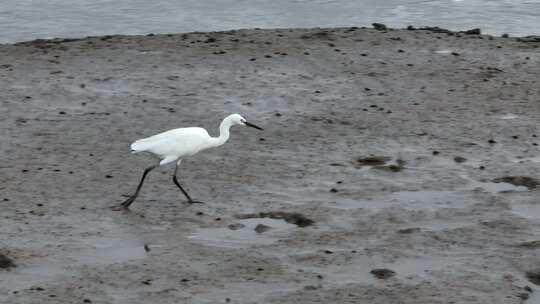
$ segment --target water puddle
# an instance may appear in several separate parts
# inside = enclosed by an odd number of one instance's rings
[[[345,199],[328,204],[331,207],[348,210],[365,208],[377,211],[394,206],[397,206],[408,209],[415,210],[421,209],[426,210],[426,209],[434,211],[442,207],[458,207],[455,205],[463,206],[466,200],[463,196],[463,194],[456,191],[444,190],[421,190],[417,191],[401,191],[395,192],[383,198],[372,200],[359,200]]]
[[[144,244],[137,240],[131,233],[125,232],[110,219],[96,218],[92,219],[86,218],[72,218],[68,216],[58,216],[47,220],[43,225],[55,223],[51,230],[52,235],[61,229],[69,229],[70,234],[55,235],[50,238],[43,238],[27,244],[21,250],[29,252],[30,259],[21,258],[16,260],[19,267],[2,274],[0,288],[0,292],[23,289],[39,284],[47,284],[57,282],[62,278],[76,276],[82,266],[100,266],[107,265],[145,258],[147,254],[144,248]],[[109,233],[114,230],[114,234]],[[39,255],[34,254],[39,251]]]
[[[540,204],[515,204],[517,205],[512,205],[512,211],[517,214],[525,218],[532,219],[540,219]]]
[[[512,162],[519,163],[531,162],[536,163],[540,163],[540,156],[535,156],[537,157],[521,158],[517,158],[511,159]]]
[[[28,288],[39,283],[55,281],[63,277],[69,277],[77,274],[77,268],[90,265],[107,265],[129,261],[146,257],[146,252],[143,245],[134,242],[116,238],[110,239],[89,239],[84,240],[84,245],[77,249],[69,247],[68,252],[62,252],[61,245],[58,251],[53,251],[49,252],[46,258],[38,262],[40,263],[21,264],[16,268],[4,275],[8,280],[2,282],[1,287],[10,290],[14,290]]]
[[[227,227],[215,228],[205,228],[197,229],[196,232],[189,236],[189,239],[197,242],[201,242],[207,245],[220,247],[237,248],[249,247],[252,245],[266,245],[271,244],[286,236],[296,225],[290,224],[282,220],[267,218],[252,218],[240,220],[236,222],[242,225],[237,229],[233,230]],[[271,228],[267,231],[260,233],[256,232],[255,229],[259,225],[264,225]]]
[[[243,282],[241,283],[228,283],[224,284],[223,288],[216,289],[212,289],[207,293],[195,295],[192,299],[192,303],[205,304],[224,303],[226,298],[230,299],[230,303],[262,303],[265,298],[269,296],[278,296],[282,293],[284,295],[297,289],[295,288],[291,288],[291,284],[281,283],[267,283]]]
[[[440,220],[436,221],[431,221],[427,223],[423,224],[418,224],[418,226],[426,230],[433,231],[451,230],[466,227],[475,224],[475,222],[473,221],[453,221]]]
[[[390,200],[394,201],[408,205],[415,204],[419,204],[425,207],[429,206],[436,207],[443,207],[451,205],[456,199],[459,195],[456,191],[438,190],[422,190],[418,191],[402,191],[396,192],[390,195]]]
[[[328,203],[325,205],[332,208],[348,210],[361,209],[365,208],[375,210],[379,210],[390,207],[395,204],[389,201],[377,200],[363,200],[345,199],[341,199],[341,200]]]
[[[531,293],[529,297],[525,302],[525,303],[530,304],[540,304],[540,289],[538,288],[533,288],[533,292]],[[531,285],[530,283],[529,286]]]
[[[354,260],[355,264],[350,264],[337,266],[319,267],[311,267],[301,268],[305,271],[312,271],[321,274],[327,284],[334,286],[344,285],[353,283],[358,284],[375,284],[382,281],[370,273],[371,270],[379,268],[390,269],[396,273],[395,278],[417,282],[424,279],[429,276],[431,272],[448,269],[455,271],[456,266],[460,264],[462,257],[437,257],[411,258],[399,259],[389,263],[381,261],[381,259],[377,257],[362,256]]]
[[[470,184],[464,189],[473,190],[480,188],[487,192],[493,193],[493,194],[502,192],[521,191],[528,191],[527,187],[523,186],[516,186],[508,183],[502,182],[498,183],[492,182],[482,182],[470,180]]]
[[[90,248],[82,250],[72,257],[77,265],[87,265],[85,264],[93,265],[102,264],[106,265],[116,263],[145,258],[147,254],[144,248],[144,245],[134,241],[128,241],[121,239],[116,239],[112,238],[103,240],[104,239],[85,240],[85,243],[89,245]]]
[[[435,53],[440,54],[450,54],[454,51],[450,50],[438,50],[436,51],[435,52]]]

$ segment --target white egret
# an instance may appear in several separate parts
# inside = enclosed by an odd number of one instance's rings
[[[173,176],[173,181],[186,197],[189,203],[201,203],[193,200],[180,184],[177,179],[177,173],[179,165],[184,157],[191,156],[203,150],[223,145],[228,140],[230,135],[229,130],[233,125],[242,125],[252,127],[263,131],[263,129],[253,124],[248,122],[240,114],[233,114],[226,117],[221,123],[219,128],[220,132],[219,137],[211,137],[204,128],[196,127],[180,128],[167,131],[157,134],[153,136],[137,140],[131,144],[132,153],[145,152],[150,152],[160,157],[161,161],[157,164],[149,167],[144,170],[143,174],[134,194],[121,204],[113,208],[113,210],[125,210],[132,204],[137,197],[148,173],[155,168],[172,162],[176,160],[176,165]]]

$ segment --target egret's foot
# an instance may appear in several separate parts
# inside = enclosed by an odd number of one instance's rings
[[[115,206],[114,205],[111,209],[114,211],[122,211],[129,210],[129,206],[132,204],[136,197],[137,196],[132,196],[125,201],[119,205]]]
[[[127,207],[122,204],[114,206],[111,207],[112,212],[113,211],[125,211],[129,210],[129,207]]]
[[[204,202],[195,200],[190,200],[186,202],[189,204],[205,204]]]

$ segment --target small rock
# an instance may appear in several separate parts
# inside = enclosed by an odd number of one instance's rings
[[[467,161],[467,159],[463,157],[459,156],[455,156],[457,157],[454,157],[454,161],[457,163],[462,163]]]
[[[526,272],[526,276],[528,280],[532,283],[537,284],[535,285],[540,285],[540,269],[534,269],[536,270],[531,270]]]
[[[410,227],[412,228],[406,228],[400,229],[399,228],[398,233],[406,234],[409,234],[419,232],[422,230],[418,227]]]
[[[271,227],[263,224],[259,224],[253,229],[258,233],[263,233],[273,228]]]
[[[391,160],[391,158],[390,157],[378,156],[372,156],[370,157],[358,158],[353,162],[356,167],[371,166],[380,166],[385,165],[387,161]]]
[[[374,269],[369,272],[374,275],[376,278],[381,279],[387,279],[396,275],[396,272],[392,270],[383,268],[379,269]]]
[[[379,23],[372,23],[373,28],[377,30],[387,30],[387,26],[385,24]]]
[[[475,28],[473,29],[467,30],[463,32],[464,34],[469,35],[480,35],[481,33],[481,29],[479,28]]]
[[[2,253],[0,253],[0,269],[7,269],[11,268],[16,267],[16,266],[12,259],[11,259],[4,254]]]

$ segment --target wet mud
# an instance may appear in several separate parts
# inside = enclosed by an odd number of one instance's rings
[[[0,46],[0,249],[17,267],[0,258],[0,303],[18,304],[51,303],[113,303],[118,304],[177,303],[382,303],[540,303],[538,281],[540,218],[537,180],[540,164],[538,141],[540,46],[535,37],[491,37],[476,29],[455,32],[435,27],[395,29],[379,24],[374,28],[239,30],[223,32],[91,37],[34,41]],[[134,190],[143,170],[157,161],[149,155],[129,153],[129,143],[171,128],[200,125],[216,137],[220,120],[235,111],[266,130],[262,133],[236,125],[227,144],[183,160],[179,173],[180,184],[201,204],[189,205],[171,179],[174,168],[166,165],[151,172],[130,212],[113,212],[108,207],[121,203]]]

